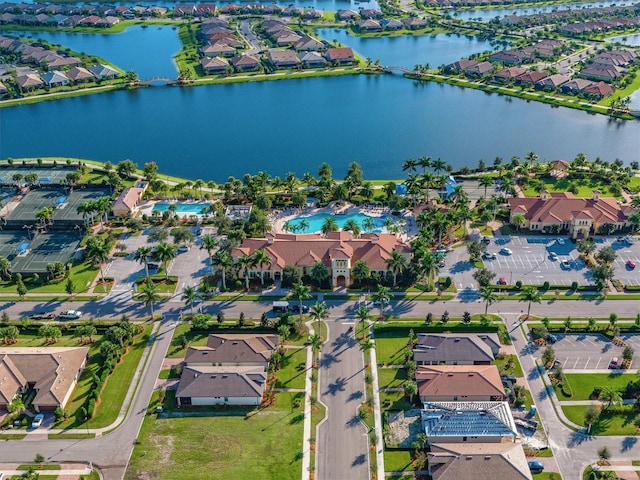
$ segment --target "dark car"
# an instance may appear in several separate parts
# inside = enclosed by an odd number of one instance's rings
[[[547,337],[546,341],[551,344],[552,344],[556,343],[558,339],[555,335],[551,334],[550,333]]]
[[[542,462],[536,461],[527,462],[531,473],[537,474],[535,473],[541,473],[544,469],[544,465]]]
[[[295,313],[308,313],[309,311],[309,307],[306,305],[302,305],[302,307],[298,304],[295,304],[290,307],[291,312]],[[300,310],[302,309],[302,312]]]

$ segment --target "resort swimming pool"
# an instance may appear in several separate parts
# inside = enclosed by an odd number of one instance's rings
[[[205,210],[211,203],[187,203],[175,202],[176,208],[175,213],[203,214]],[[171,203],[158,202],[154,205],[153,210],[162,213],[168,210]]]
[[[330,213],[320,213],[309,216],[302,216],[288,221],[289,231],[295,230],[299,233],[313,233],[320,232],[323,224],[326,218],[331,217],[336,223],[341,230],[349,220],[354,220],[360,227],[363,232],[385,232],[384,223],[388,216],[376,217],[367,215],[363,213],[359,213],[339,214],[335,215]],[[372,228],[366,228],[365,219],[369,224],[369,219],[373,221]],[[304,220],[308,224],[307,228],[302,228],[301,224]],[[284,227],[287,225],[283,225],[283,229],[288,230]]]

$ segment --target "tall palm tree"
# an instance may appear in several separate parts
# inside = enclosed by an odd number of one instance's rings
[[[264,286],[264,265],[271,265],[271,259],[264,249],[256,250],[252,256],[253,258],[254,265],[258,265],[260,269],[261,285]]]
[[[154,320],[154,304],[159,298],[157,294],[157,289],[155,284],[151,281],[145,284],[139,291],[139,297],[143,302],[146,306],[150,307],[151,315],[151,319]]]
[[[310,291],[309,287],[305,285],[301,282],[294,284],[290,294],[293,297],[298,299],[299,303],[299,316],[300,320],[302,319],[303,307],[303,300],[311,298]]]
[[[329,315],[329,310],[324,302],[317,302],[310,307],[309,316],[315,321],[320,321],[326,319]]]
[[[391,252],[391,256],[386,260],[387,267],[392,271],[393,275],[393,286],[395,287],[397,283],[397,275],[401,273],[406,269],[407,265],[407,258],[395,250]]]
[[[218,240],[214,236],[210,235],[205,235],[202,239],[202,243],[199,249],[203,249],[207,251],[209,258],[211,272],[212,276],[214,267],[213,262],[213,255],[215,250],[218,246]]]
[[[312,334],[314,335],[309,335],[308,342],[307,340],[307,345],[311,346],[314,355],[315,357],[316,352],[319,350],[323,343],[322,339],[321,339],[320,335],[316,334]]]
[[[611,387],[602,387],[598,400],[606,404],[604,409],[608,409],[613,405],[622,405],[622,398],[618,391],[617,391]]]
[[[540,293],[536,287],[531,286],[523,289],[519,301],[528,302],[527,319],[530,315],[531,304],[535,302],[536,303],[541,303],[541,298],[542,298]]]
[[[418,162],[414,159],[408,159],[403,163],[402,168],[403,171],[407,171],[410,173],[414,173],[416,170],[417,165],[418,167]]]
[[[165,242],[162,242],[156,246],[153,250],[152,257],[156,260],[162,262],[165,270],[165,279],[168,280],[168,263],[172,260],[177,256],[177,252],[176,247]]]
[[[389,303],[391,298],[389,288],[382,285],[378,285],[377,291],[373,293],[372,298],[374,302],[379,304],[380,315],[382,318],[384,307],[385,305]]]
[[[375,226],[375,222],[372,217],[367,217],[363,220],[362,225],[363,229],[367,232],[372,232],[374,229],[376,225]]]
[[[498,297],[494,292],[492,288],[488,286],[484,286],[486,287],[481,287],[479,295],[480,298],[485,301],[485,317],[488,311],[488,307],[496,301],[497,301]]]
[[[432,167],[432,161],[430,157],[426,156],[423,156],[417,159],[417,165],[421,167],[423,172],[424,173],[426,169]]]
[[[92,237],[87,242],[85,252],[85,258],[90,261],[99,265],[101,277],[101,281],[106,292],[106,286],[104,278],[104,274],[103,265],[107,260],[109,256],[109,247],[100,238]]]
[[[255,266],[254,258],[250,255],[244,255],[238,259],[238,263],[243,273],[243,277],[245,281],[245,288],[248,292],[249,288],[249,270]]]
[[[332,217],[328,217],[324,219],[321,229],[322,234],[326,234],[329,232],[338,230],[338,226],[334,219]]]
[[[228,252],[224,251],[218,251],[212,258],[212,264],[221,272],[222,278],[222,286],[225,291],[226,289],[226,273],[234,264],[232,256]]]
[[[361,228],[357,221],[354,219],[350,219],[344,224],[343,229],[345,231],[351,231],[354,237],[359,237],[361,233]]]
[[[200,296],[196,288],[192,286],[186,286],[183,291],[181,298],[186,304],[190,306],[191,314],[192,318],[194,314],[193,305],[194,303]]]
[[[148,266],[149,260],[152,255],[152,248],[147,246],[140,246],[134,254],[134,260],[144,265],[147,282],[149,281],[149,271]]]
[[[434,171],[438,174],[442,171],[446,170],[447,165],[445,161],[440,158],[436,158],[432,163],[432,167]]]
[[[54,209],[51,207],[43,207],[35,213],[36,220],[37,219],[38,219],[42,221],[43,226],[48,224],[52,224],[51,219],[54,213]]]

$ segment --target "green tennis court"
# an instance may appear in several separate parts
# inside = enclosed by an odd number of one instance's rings
[[[12,260],[16,254],[18,247],[24,243],[29,241],[28,233],[25,231],[10,231],[0,231],[0,255],[10,260]]]
[[[38,182],[41,184],[47,184],[64,183],[66,179],[67,174],[76,171],[76,168],[66,167],[68,168],[36,168],[38,167],[30,168],[12,168],[0,168],[0,183],[5,184],[14,184],[18,182],[12,178],[16,175],[20,175],[20,182],[24,184],[24,176],[31,174],[36,174],[38,177]]]
[[[82,237],[79,233],[73,232],[50,232],[37,235],[28,245],[28,253],[25,255],[17,255],[13,258],[12,265],[12,271],[25,274],[34,273],[47,273],[47,264],[58,262],[67,263],[72,257],[79,244]],[[24,243],[16,245],[16,249],[19,249]]]

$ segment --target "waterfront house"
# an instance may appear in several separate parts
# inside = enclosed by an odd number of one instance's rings
[[[601,81],[601,82],[592,83],[592,84],[584,88],[583,93],[591,98],[601,99],[610,95],[615,91],[614,87],[613,87],[607,83]]]
[[[322,17],[322,12],[313,8],[308,8],[310,9],[305,9],[301,14],[300,16],[302,20],[311,20],[318,19]]]
[[[85,347],[49,347],[45,348],[13,347],[0,347],[0,404],[0,409],[7,410],[9,405],[17,395],[29,395],[31,406],[38,412],[52,412],[59,408],[64,409],[70,399],[72,394],[86,364],[89,348]]]
[[[282,30],[274,36],[274,44],[280,47],[291,46],[300,41],[302,37],[296,33],[287,29],[288,30]]]
[[[361,18],[366,19],[380,19],[383,17],[382,12],[376,9],[361,9],[360,14]]]
[[[303,13],[303,9],[295,6],[294,5],[290,5],[283,10],[282,13],[283,16],[291,17],[295,16],[299,16]]]
[[[532,476],[528,464],[528,460],[520,443],[475,443],[471,444],[461,443],[437,443],[431,445],[428,455],[428,471],[432,480],[458,480],[462,479],[487,480],[505,479],[514,480],[531,480]]]
[[[113,68],[107,65],[99,64],[95,64],[87,69],[98,79],[111,79],[115,78],[119,76],[119,72]]]
[[[41,78],[37,74],[33,73],[27,73],[29,74],[20,75],[16,77],[15,82],[18,87],[23,91],[30,91],[42,87],[44,83]]]
[[[341,286],[348,286],[352,284],[351,269],[356,262],[361,260],[368,264],[371,271],[384,276],[389,269],[386,261],[394,250],[409,259],[411,251],[410,247],[399,240],[395,235],[366,233],[357,238],[347,231],[328,232],[325,236],[319,234],[301,235],[268,233],[266,238],[253,238],[245,239],[240,246],[232,249],[231,254],[236,263],[242,256],[253,255],[256,250],[264,249],[270,260],[268,265],[256,266],[249,270],[249,277],[259,278],[263,271],[265,278],[281,279],[284,266],[296,267],[302,275],[308,275],[315,262],[322,262],[328,267],[330,284],[334,287]]]
[[[585,78],[603,81],[608,82],[612,82],[618,78],[622,75],[622,69],[616,66],[610,65],[609,66],[600,64],[595,64],[597,65],[592,65],[581,70],[578,74],[579,75]]]
[[[85,17],[77,23],[79,24],[77,25],[84,26],[97,26],[97,24],[101,19],[102,18],[96,15],[90,15]]]
[[[508,198],[511,222],[514,215],[522,215],[526,222],[521,226],[532,231],[547,233],[558,227],[561,231],[567,231],[572,238],[583,238],[597,232],[602,225],[611,223],[613,230],[620,230],[628,226],[628,218],[635,210],[631,205],[620,205],[615,198],[601,197],[601,191],[594,190],[591,198],[577,198],[571,192],[553,193],[543,190],[539,197]]]
[[[295,68],[300,64],[300,60],[295,52],[291,50],[278,50],[270,49],[268,55],[268,61],[274,68],[279,69],[288,69]]]
[[[381,19],[381,24],[384,30],[390,31],[394,31],[402,29],[404,26],[402,22],[396,19],[383,19],[382,21]]]
[[[473,66],[478,64],[478,61],[474,60],[464,59],[460,60],[452,63],[444,67],[444,72],[449,74],[454,73],[459,73]]]
[[[577,94],[582,93],[584,89],[594,83],[592,81],[580,78],[576,78],[569,81],[561,86],[562,92],[567,93]]]
[[[201,59],[200,63],[203,70],[206,74],[218,74],[226,72],[229,68],[229,61],[221,57],[214,57],[212,58],[206,57]]]
[[[304,68],[313,68],[324,67],[327,63],[327,61],[320,53],[313,51],[309,52],[306,52],[301,55],[300,59],[302,64]]]
[[[325,45],[320,41],[308,35],[303,35],[294,45],[294,49],[298,51],[316,51],[316,52],[325,50]]]
[[[69,79],[62,72],[54,70],[41,74],[41,78],[47,86],[51,87],[55,87],[65,85],[69,83]]]
[[[193,15],[198,18],[207,17],[211,17],[215,16],[217,7],[212,4],[197,4]]]
[[[337,19],[343,21],[353,20],[359,18],[359,14],[355,11],[353,10],[348,9],[344,10],[338,10],[336,14]]]
[[[195,16],[196,9],[196,5],[192,4],[178,4],[174,7],[173,16],[177,18],[187,17],[191,17]]]
[[[336,48],[329,48],[326,53],[326,57],[328,61],[336,65],[347,65],[351,64],[355,61],[353,50],[349,47],[338,47]]]
[[[216,57],[220,56],[229,57],[236,55],[237,51],[234,47],[230,46],[225,42],[220,40],[212,44],[204,46],[199,49],[199,53],[205,57]]]
[[[256,57],[252,55],[245,55],[237,56],[231,58],[231,62],[237,72],[242,72],[255,71],[261,69],[261,64],[260,60]]]
[[[414,362],[418,365],[490,365],[494,360],[500,349],[500,344],[496,334],[426,334],[420,333],[418,337],[417,343],[413,351]]]
[[[536,88],[548,91],[552,91],[558,89],[572,79],[569,76],[561,74],[553,74],[535,83]]]
[[[114,216],[124,218],[129,217],[133,217],[137,214],[139,207],[139,202],[141,201],[147,186],[145,182],[141,182],[138,186],[127,188],[120,193],[113,204],[112,211]]]
[[[523,52],[515,50],[506,50],[491,54],[487,59],[491,62],[496,62],[501,63],[505,65],[517,65],[531,60],[531,57]]]
[[[240,367],[192,366],[188,365],[183,368],[176,392],[176,400],[179,407],[222,405],[245,406],[257,406],[261,404],[266,384],[267,373],[250,366]]]
[[[70,56],[61,56],[56,54],[52,54],[45,57],[41,63],[46,65],[49,70],[60,70],[71,67],[75,67],[81,64],[81,60],[79,58]]]
[[[528,71],[516,77],[516,84],[521,85],[529,86],[533,85],[537,82],[547,77],[549,73],[537,71]]]
[[[506,396],[498,368],[494,365],[439,365],[435,366],[419,366],[415,374],[419,397],[422,403],[437,401],[506,401]]]
[[[417,17],[410,17],[401,20],[405,27],[410,30],[416,30],[426,28],[426,22],[423,18]]]
[[[525,68],[519,67],[511,67],[500,71],[494,74],[494,80],[499,83],[509,83],[514,82],[516,78],[526,72]]]
[[[263,11],[266,15],[276,15],[281,14],[284,9],[284,7],[280,5],[276,4],[269,4],[271,5],[264,6]]]
[[[480,62],[463,69],[467,75],[477,77],[481,77],[493,73],[494,69],[493,65],[489,62]]]
[[[73,67],[66,72],[67,77],[73,82],[77,83],[92,80],[95,78],[90,71],[83,67]]]
[[[366,19],[364,20],[359,20],[356,24],[360,32],[364,33],[373,32],[381,32],[382,28],[381,24],[376,20],[372,19]]]

